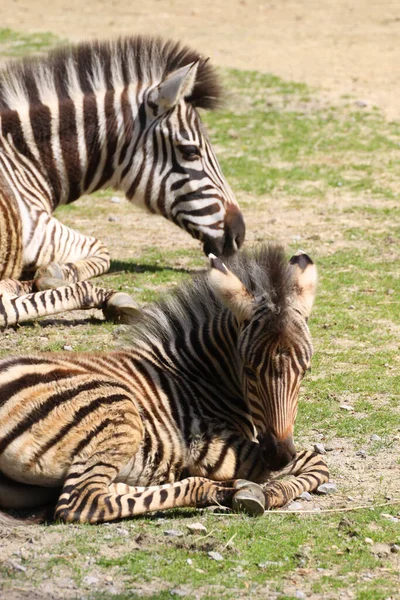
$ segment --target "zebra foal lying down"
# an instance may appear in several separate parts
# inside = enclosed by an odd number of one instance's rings
[[[316,270],[310,258],[302,252],[287,262],[281,247],[266,245],[250,253],[243,252],[224,263],[211,255],[211,269],[147,309],[136,319],[129,334],[132,348],[104,354],[46,354],[7,358],[0,363],[0,507],[31,507],[58,497],[54,518],[69,522],[102,522],[172,507],[205,506],[215,502],[254,514],[281,505],[328,480],[328,470],[321,456],[311,452],[296,453],[293,437],[300,383],[311,362],[312,345],[307,322],[315,296]],[[291,475],[286,481],[276,479],[281,474]]]
[[[198,53],[177,43],[139,36],[112,42],[94,42],[54,51],[48,57],[12,63],[0,72],[0,328],[35,318],[77,308],[99,307],[121,312],[136,308],[127,295],[113,296],[112,291],[96,288],[89,284],[78,283],[106,272],[111,264],[108,248],[97,238],[80,234],[59,222],[52,214],[59,204],[69,204],[84,194],[109,187],[123,191],[129,201],[164,217],[187,231],[202,242],[206,253],[230,255],[242,245],[245,233],[244,221],[232,191],[223,176],[197,109],[213,109],[220,103],[221,89],[215,70]],[[19,279],[34,276],[25,281]]]

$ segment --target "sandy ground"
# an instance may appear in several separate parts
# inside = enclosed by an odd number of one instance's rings
[[[184,0],[88,0],[78,0],[1,0],[0,7],[1,26],[28,32],[50,31],[73,40],[141,33],[160,34],[183,40],[210,56],[215,64],[270,72],[288,79],[306,82],[319,87],[333,100],[344,94],[350,94],[364,101],[381,107],[389,118],[397,119],[399,115],[400,77],[400,61],[398,55],[398,43],[400,31],[400,3],[395,0],[256,0],[205,0],[191,4]]]

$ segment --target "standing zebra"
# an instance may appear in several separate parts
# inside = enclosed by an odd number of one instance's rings
[[[280,505],[328,480],[328,470],[321,456],[308,451],[297,454],[292,440],[300,383],[311,362],[312,346],[307,320],[313,304],[316,282],[316,268],[306,254],[300,253],[287,263],[281,248],[264,246],[252,254],[242,253],[228,261],[229,269],[216,257],[211,258],[211,269],[158,304],[147,307],[133,325],[130,349],[106,354],[47,354],[9,358],[0,361],[0,503],[0,507],[28,507],[58,498],[55,517],[64,521],[101,522],[177,506],[202,506],[217,502],[256,514]],[[272,480],[262,488],[239,477],[265,484],[274,473],[293,476],[285,481]]]
[[[0,73],[0,281],[0,326],[5,326],[36,317],[74,308],[96,306],[113,309],[135,306],[126,294],[111,297],[114,292],[93,287],[84,281],[108,270],[110,262],[109,251],[103,243],[95,238],[82,235],[60,223],[52,214],[58,205],[72,202],[81,196],[106,187],[123,190],[128,200],[170,220],[203,242],[205,253],[233,254],[243,243],[245,231],[244,222],[235,198],[223,175],[196,108],[214,109],[219,103],[222,90],[212,67],[194,51],[177,43],[156,38],[135,37],[107,43],[93,42],[55,51],[46,58],[13,63]],[[20,277],[34,275],[34,280],[20,282]],[[65,286],[56,291],[47,289]],[[44,290],[39,296],[32,294]]]

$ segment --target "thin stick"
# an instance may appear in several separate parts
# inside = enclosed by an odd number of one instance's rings
[[[395,500],[391,501],[381,504],[373,505],[363,505],[351,507],[332,509],[310,510],[294,510],[292,511],[275,509],[268,510],[264,513],[267,515],[282,514],[286,515],[295,514],[313,514],[318,515],[328,513],[334,513],[349,512],[357,510],[366,509],[372,509],[384,507],[392,505],[400,504],[400,499]],[[219,517],[225,517],[223,516],[233,517],[237,517],[242,516],[242,513],[230,513],[224,514],[212,513]]]

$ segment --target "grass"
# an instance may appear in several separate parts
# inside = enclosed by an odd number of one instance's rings
[[[26,34],[7,28],[0,28],[0,56],[8,58],[12,57],[16,58],[25,56],[32,53],[37,54],[48,50],[61,43],[60,39],[50,32]]]
[[[317,90],[270,75],[230,70],[223,73],[231,93],[225,110],[204,116],[224,171],[237,193],[247,221],[249,242],[267,239],[283,241],[291,255],[300,245],[314,257],[319,269],[319,290],[311,325],[315,346],[312,370],[303,383],[296,430],[298,447],[311,447],[315,441],[343,444],[343,448],[326,456],[340,493],[309,505],[315,507],[350,506],[347,495],[370,508],[347,513],[269,514],[259,520],[192,510],[172,512],[101,527],[53,525],[24,531],[15,539],[8,539],[12,559],[27,570],[19,571],[6,559],[0,563],[0,584],[7,594],[12,589],[38,587],[51,580],[60,596],[94,598],[169,598],[182,595],[189,598],[297,598],[302,591],[307,597],[336,599],[347,590],[354,600],[381,600],[398,595],[398,554],[389,551],[392,544],[400,544],[399,523],[381,514],[399,515],[399,506],[371,508],[396,492],[400,430],[399,389],[400,312],[399,307],[399,166],[400,124],[387,122],[378,110],[357,107],[347,95],[335,107],[321,100]],[[109,189],[56,211],[62,222],[106,241],[114,255],[110,273],[98,279],[98,284],[131,293],[140,302],[149,302],[207,265],[197,243],[160,218],[146,215],[127,203],[111,204]],[[0,343],[0,356],[17,352],[59,350],[70,344],[74,350],[107,350],[118,344],[116,326],[104,322],[99,311],[74,319],[45,320],[5,332]],[[58,42],[51,34],[28,36],[0,29],[0,53],[8,56],[39,50]],[[186,524],[201,520],[208,532],[197,536],[187,533]],[[164,532],[177,528],[184,536],[170,538]],[[224,561],[211,560],[209,551],[221,552]],[[361,447],[368,453],[365,459],[355,454]],[[353,406],[351,412],[340,408],[341,404]],[[97,578],[95,583],[88,583],[87,576]]]

